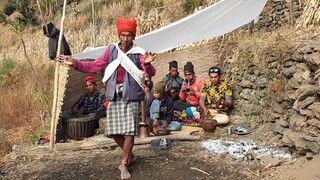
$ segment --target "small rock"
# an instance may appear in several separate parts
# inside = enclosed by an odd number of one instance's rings
[[[273,167],[281,165],[283,161],[277,158],[274,158],[269,155],[270,156],[261,157],[261,160],[265,163],[263,164],[267,164],[272,167]]]
[[[309,160],[313,159],[314,153],[312,152],[307,152],[305,157],[306,157],[307,160]]]
[[[19,145],[15,144],[12,146],[12,151],[15,152],[20,152],[22,149],[23,148]]]

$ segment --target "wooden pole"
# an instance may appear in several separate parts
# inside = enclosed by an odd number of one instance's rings
[[[37,0],[37,3],[38,7],[42,20],[43,26],[45,26],[47,34],[48,32],[49,34],[48,30],[46,22],[45,24],[45,19],[43,13],[41,9],[41,4],[40,6],[39,0]]]
[[[96,33],[95,17],[94,2],[94,0],[92,0],[92,46],[95,47],[96,45],[96,35],[95,31]]]
[[[146,122],[146,114],[145,110],[146,106],[146,102],[144,101],[142,101],[141,104],[141,123],[139,123],[139,132],[138,137],[141,138],[149,137],[150,136],[150,132],[148,126]]]
[[[146,102],[145,101],[141,101],[141,120],[143,124],[146,124],[146,111],[145,113],[146,106]]]
[[[290,0],[289,5],[289,10],[290,20],[290,24],[293,29],[294,26],[294,17],[293,4],[293,0]]]
[[[37,87],[38,87],[43,100],[46,106],[48,112],[51,113],[50,108],[48,104],[48,102],[46,98],[41,84],[39,80],[39,78],[36,73],[34,69],[31,61],[27,54],[25,44],[23,40],[24,39],[21,39],[24,51],[26,58],[28,61],[30,67],[33,73],[36,83]]]
[[[249,34],[252,35],[253,33],[254,24],[254,20],[252,20],[249,24],[248,30],[249,28]]]
[[[50,148],[51,150],[55,149],[56,133],[57,124],[59,117],[59,113],[61,112],[57,112],[58,100],[58,90],[59,80],[60,64],[57,60],[55,63],[55,72],[54,91],[54,96],[52,110],[51,128],[50,133]],[[60,54],[61,50],[61,43],[63,35],[63,28],[65,16],[65,12],[67,1],[68,0],[64,0],[63,10],[63,14],[62,14],[60,31],[58,43],[57,54],[57,58]]]

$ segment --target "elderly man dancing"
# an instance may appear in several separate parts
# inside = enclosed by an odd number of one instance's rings
[[[105,74],[102,81],[106,84],[106,99],[108,100],[106,128],[105,134],[113,139],[123,151],[122,161],[119,166],[119,169],[121,173],[121,179],[127,179],[131,177],[128,168],[134,157],[132,150],[134,143],[134,136],[138,135],[139,118],[138,117],[138,109],[140,102],[144,100],[144,72],[150,77],[155,76],[155,70],[151,63],[154,59],[156,55],[154,53],[146,52],[141,48],[136,46],[133,42],[136,35],[136,21],[122,18],[118,18],[116,21],[118,34],[120,42],[116,44],[109,45],[105,52],[93,62],[84,62],[78,61],[70,57],[60,56],[59,61],[65,64],[70,65],[75,69],[82,72],[90,73],[105,69]]]

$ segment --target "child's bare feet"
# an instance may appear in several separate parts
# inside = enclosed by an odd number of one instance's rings
[[[163,122],[162,128],[166,129],[168,127],[168,123],[165,119]]]
[[[157,127],[153,127],[153,132],[156,136],[158,133],[158,131],[161,131],[165,129],[159,126],[155,126]]]
[[[131,178],[131,175],[128,170],[127,166],[127,162],[124,162],[122,161],[118,168],[119,168],[119,169],[121,173],[121,179],[127,179]]]

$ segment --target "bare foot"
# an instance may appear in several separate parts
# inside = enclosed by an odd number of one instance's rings
[[[164,121],[162,127],[162,128],[166,129],[168,126],[168,122],[166,121]]]
[[[153,128],[153,132],[156,136],[158,133],[158,131],[164,130],[164,129],[158,126],[154,126]]]
[[[129,172],[127,167],[127,163],[125,162],[121,162],[121,163],[118,168],[119,168],[119,169],[121,173],[121,179],[127,179],[131,178],[131,174]]]

